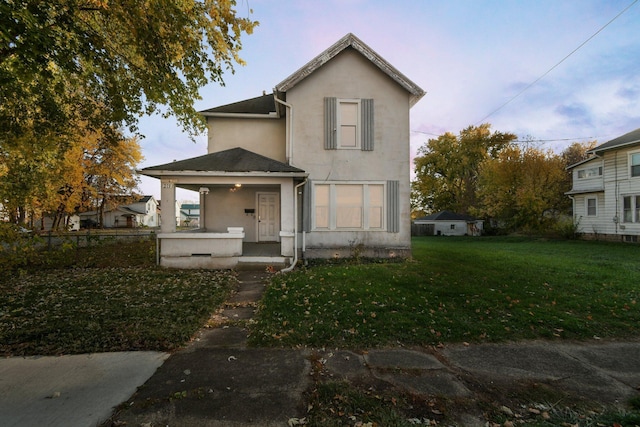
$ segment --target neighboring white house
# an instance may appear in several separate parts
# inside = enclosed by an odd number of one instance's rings
[[[300,256],[313,258],[350,256],[354,246],[362,248],[362,256],[381,257],[409,256],[411,251],[410,214],[410,137],[409,110],[424,95],[424,91],[352,34],[348,34],[277,85],[270,94],[202,111],[208,122],[208,155],[142,169],[142,174],[160,179],[163,210],[174,205],[177,187],[197,191],[200,195],[200,233],[175,234],[176,225],[163,220],[160,236],[160,265],[188,267],[233,267],[243,255],[243,245],[269,242],[279,246],[278,253],[292,262]],[[174,216],[174,212],[164,212],[168,218]]]
[[[81,219],[79,215],[65,215],[60,222],[59,229],[63,230],[72,231],[78,231],[80,228],[80,221]],[[54,225],[54,219],[49,216],[44,216],[41,221],[41,228],[46,231],[51,230]]]
[[[124,228],[147,227],[159,227],[159,214],[158,203],[153,196],[143,196],[135,202],[124,205],[119,205],[111,209],[105,210],[103,214],[103,228]],[[98,211],[85,212],[80,214],[81,222],[83,226],[90,224],[94,228],[98,223]]]
[[[415,225],[432,225],[428,229],[432,235],[455,236],[481,236],[483,229],[483,221],[468,215],[459,214],[445,210],[440,212],[419,218],[413,221]]]
[[[566,193],[573,201],[573,213],[578,232],[589,238],[599,238],[612,240],[637,241],[640,234],[640,128],[600,145],[589,151],[590,158],[568,167],[572,174],[572,190]]]

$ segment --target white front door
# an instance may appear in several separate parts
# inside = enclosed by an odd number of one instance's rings
[[[257,193],[258,205],[258,238],[258,242],[274,242],[278,241],[280,228],[279,225],[279,193]]]

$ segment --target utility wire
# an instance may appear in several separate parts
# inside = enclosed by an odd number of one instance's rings
[[[600,137],[590,136],[588,137],[579,137],[567,138],[545,139],[540,139],[522,140],[518,139],[511,142],[552,142],[569,141],[592,140],[596,140]],[[411,132],[434,136],[439,137],[443,134],[436,134],[428,132],[421,131],[415,130],[411,130]]]
[[[608,26],[623,14],[635,4],[639,0],[633,0],[631,4],[630,4],[602,27],[586,40],[557,63],[542,75],[519,92],[507,101],[494,110],[482,119],[477,122],[476,121],[476,125],[483,122],[494,114],[499,111],[518,97],[524,92],[530,88],[541,80],[552,71],[556,68],[577,51],[585,45]]]

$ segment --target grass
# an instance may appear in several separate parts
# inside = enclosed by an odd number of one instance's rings
[[[155,268],[154,262],[155,243],[151,240],[135,241],[114,241],[100,244],[88,249],[74,249],[65,254],[58,252],[51,255],[56,264],[31,265],[15,274],[3,276],[0,281],[0,356],[50,355],[131,350],[150,350],[171,351],[184,345],[223,302],[236,282],[232,273],[216,271],[184,271]]]
[[[413,244],[413,261],[398,263],[320,265],[275,278],[264,296],[250,338],[253,345],[364,348],[392,345],[431,345],[450,342],[493,342],[532,339],[577,339],[637,337],[640,313],[637,303],[640,291],[637,285],[640,278],[640,246],[610,243],[578,241],[555,241],[518,238],[415,238]]]

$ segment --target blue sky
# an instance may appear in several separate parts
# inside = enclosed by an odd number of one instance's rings
[[[201,90],[202,99],[196,102],[196,109],[202,110],[271,92],[274,86],[350,31],[428,93],[411,109],[411,145],[413,153],[429,139],[448,131],[456,133],[468,126],[489,122],[494,130],[516,133],[521,139],[530,138],[541,141],[541,147],[560,151],[572,142],[596,139],[601,143],[640,127],[640,2],[636,3],[578,50],[570,54],[635,0],[320,0],[237,0],[237,12],[245,17],[253,9],[252,18],[261,22],[252,35],[244,35],[241,56],[247,63],[224,75],[225,87],[212,83]],[[193,143],[174,120],[153,116],[141,119],[140,131],[145,137],[141,142],[145,159],[140,166],[146,167],[206,154],[206,136],[199,137]],[[140,192],[159,197],[160,183],[157,179],[142,177]],[[177,198],[196,199],[195,193],[181,192]],[[539,78],[538,82],[514,98],[521,91]]]

